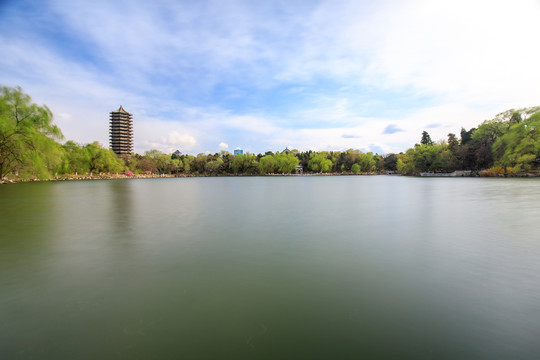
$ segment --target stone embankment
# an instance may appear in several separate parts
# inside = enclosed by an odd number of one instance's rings
[[[22,182],[32,182],[55,181],[66,181],[89,180],[99,180],[122,179],[145,178],[168,178],[177,177],[176,175],[164,174],[161,175],[157,174],[136,174],[132,175],[118,174],[109,174],[102,173],[98,174],[81,175],[73,174],[59,176],[49,179],[39,179],[35,178],[23,179],[18,178],[10,179],[5,178],[0,180],[0,184],[8,184]]]
[[[0,184],[10,184],[22,182],[64,181],[91,180],[129,179],[163,178],[186,177],[241,177],[264,176],[344,176],[367,175],[399,175],[392,172],[385,173],[361,173],[357,174],[351,173],[314,173],[292,174],[267,174],[263,175],[251,174],[218,174],[214,175],[204,174],[138,174],[131,175],[119,174],[77,175],[66,175],[60,176],[50,179],[39,179],[35,178],[25,179],[16,178],[12,179],[0,179]],[[435,177],[526,177],[540,177],[540,173],[536,172],[509,174],[496,173],[485,170],[479,172],[457,171],[453,173],[421,173],[420,176]]]
[[[421,171],[420,176],[425,177],[468,177],[475,176],[476,174],[469,170],[458,170],[460,171],[455,171],[451,173],[433,172],[422,172]]]
[[[0,184],[6,184],[24,182],[64,181],[91,180],[124,179],[162,178],[189,177],[241,177],[264,176],[333,176],[343,176],[366,175],[381,175],[376,173],[368,173],[370,172],[356,174],[352,173],[318,173],[288,174],[275,173],[262,175],[256,174],[216,174],[212,175],[208,174],[139,174],[130,175],[122,174],[106,174],[102,173],[96,175],[92,174],[88,175],[80,175],[74,174],[58,176],[50,179],[39,179],[35,178],[25,179],[16,178],[12,179],[1,179]]]

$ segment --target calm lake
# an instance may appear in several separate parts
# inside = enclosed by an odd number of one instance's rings
[[[155,179],[33,183],[0,186],[0,359],[504,359],[540,359],[540,179],[420,178],[389,176],[340,176],[336,177],[244,177]]]

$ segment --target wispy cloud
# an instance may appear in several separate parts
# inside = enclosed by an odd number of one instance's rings
[[[383,134],[393,134],[398,132],[402,132],[405,130],[401,129],[394,124],[390,124],[384,129]]]

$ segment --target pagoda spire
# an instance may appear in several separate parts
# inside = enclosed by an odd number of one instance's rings
[[[112,111],[110,114],[110,146],[117,155],[129,155],[133,153],[133,126],[132,114],[128,113],[121,105],[117,111]]]

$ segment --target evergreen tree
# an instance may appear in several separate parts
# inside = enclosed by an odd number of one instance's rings
[[[429,134],[427,131],[423,131],[422,133],[421,144],[426,145],[432,145],[433,143]]]

